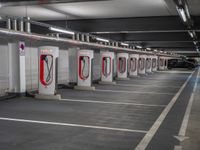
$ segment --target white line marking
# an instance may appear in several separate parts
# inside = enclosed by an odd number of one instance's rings
[[[198,69],[198,73],[196,78],[194,87],[188,103],[184,116],[179,132],[177,137],[176,135],[175,138],[179,140],[181,142],[185,140],[186,139],[187,139],[189,138],[184,135],[186,135],[187,125],[188,127],[189,117],[191,112],[192,106],[194,99],[194,95],[196,91],[198,82],[199,75],[199,71],[200,69]]]
[[[114,86],[123,86],[127,87],[125,86],[130,87],[135,87],[139,86],[144,87],[144,86],[151,87],[163,87],[176,88],[180,88],[180,86],[166,86],[160,85],[156,85],[148,84],[150,85],[146,84],[141,85],[137,84],[117,84],[119,83],[112,85]]]
[[[138,94],[136,93],[141,94],[153,94],[156,95],[154,94],[161,95],[175,95],[172,93],[166,93],[152,92],[147,92],[143,91],[145,92],[137,91],[131,91],[117,90],[107,90],[97,89],[94,91],[101,92],[107,92],[120,93],[118,92],[123,93],[130,93],[131,94],[135,93]]]
[[[147,77],[145,81],[145,79],[137,80],[139,79],[133,79],[129,80],[128,79],[129,83],[133,83],[134,85],[134,82],[140,81],[139,82],[149,81],[153,84],[158,83],[175,83],[180,84],[183,82],[180,80],[176,80],[174,81],[170,80],[172,81],[167,80],[169,81],[160,80],[156,80],[152,81],[154,80],[149,80]],[[127,83],[127,82],[126,81],[126,83]]]
[[[143,133],[147,133],[147,131],[141,130],[134,130],[130,129],[118,128],[107,127],[99,126],[86,125],[76,124],[65,123],[55,122],[44,121],[32,120],[22,119],[10,118],[4,117],[0,117],[0,120],[7,121],[21,122],[26,123],[32,123],[39,124],[52,125],[65,126],[74,127],[89,128],[93,129],[108,130],[117,131],[128,132],[132,132],[136,133],[134,132]]]
[[[194,71],[183,71],[179,70],[181,71],[172,70],[169,70],[165,71],[156,71],[159,73],[167,73],[172,74],[170,73],[175,73],[178,74],[176,73],[185,74],[190,74]]]
[[[121,105],[126,105],[141,106],[156,107],[165,107],[166,105],[147,104],[135,103],[122,102],[118,102],[106,101],[102,101],[92,100],[88,100],[80,99],[82,100],[78,99],[62,99],[60,100],[74,102],[88,103],[92,103],[105,104]]]
[[[188,79],[186,81],[179,90],[176,94],[172,99],[170,102],[163,111],[158,118],[154,123],[150,129],[140,142],[135,149],[136,150],[145,150],[148,145],[152,139],[159,128],[160,126],[163,122],[167,115],[174,105],[181,93],[186,86],[192,76],[194,72],[188,77]]]

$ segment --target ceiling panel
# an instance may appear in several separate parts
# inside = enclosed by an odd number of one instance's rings
[[[165,1],[161,0],[113,0],[111,1],[106,1],[92,2],[78,3],[58,4],[53,5],[53,7],[66,12],[73,14],[82,18],[112,18],[135,17],[160,16],[164,16],[171,15],[166,7],[166,5]]]
[[[28,6],[27,8],[27,12],[29,16],[35,19],[40,20],[50,20],[67,19],[72,19],[105,18],[118,18],[137,17],[160,16],[165,16],[176,15],[176,13],[172,12],[167,5],[166,0],[111,0],[107,1],[92,1],[86,2],[66,3],[62,3],[50,4],[40,5]],[[0,10],[0,14],[15,16],[25,16],[26,14],[26,8],[23,6],[8,6],[6,7],[2,7]]]
[[[200,16],[200,0],[187,0],[188,2],[188,6],[191,14],[195,16]]]
[[[29,7],[21,6],[14,6],[12,7],[4,7],[0,8],[0,12],[1,16],[10,16],[23,17],[28,16],[34,19],[44,20],[48,20],[49,18],[49,20],[53,18],[61,19],[66,16],[62,14],[46,8],[44,8],[40,6],[27,6]]]

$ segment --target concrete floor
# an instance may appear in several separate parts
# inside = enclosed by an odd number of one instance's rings
[[[192,72],[177,72],[173,73],[167,72],[159,72],[143,77],[133,78],[129,81],[117,81],[117,85],[95,85],[97,91],[81,91],[69,89],[63,89],[58,91],[62,96],[62,101],[42,101],[29,98],[18,98],[0,102],[0,150],[69,150],[133,150],[149,132],[152,126],[163,111],[166,108],[190,75]],[[192,88],[194,84],[195,73],[181,93],[176,102],[149,143],[146,149],[153,150],[162,149],[173,150],[175,145],[180,143],[173,137],[178,133]]]
[[[198,77],[199,78],[196,90],[194,93],[194,101],[192,107],[191,112],[187,129],[186,136],[189,138],[186,140],[181,144],[183,148],[183,150],[189,150],[187,149],[196,150],[200,150],[200,108],[199,110],[200,106],[200,73]]]

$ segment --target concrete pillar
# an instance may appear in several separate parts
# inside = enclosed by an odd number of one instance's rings
[[[164,69],[167,70],[168,68],[168,58],[165,58],[165,64]]]
[[[14,43],[8,43],[9,59],[9,92],[14,93],[18,93],[22,94],[26,92],[26,87],[25,64],[25,43],[23,42],[18,42]]]

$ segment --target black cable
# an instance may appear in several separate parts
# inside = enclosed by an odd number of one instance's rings
[[[82,74],[85,80],[84,72],[86,63],[84,57],[83,58],[83,63]]]
[[[50,69],[49,66],[48,59],[46,55],[47,60],[46,58],[45,61],[47,65],[48,74],[46,78],[46,82],[48,83],[49,82],[51,78],[51,74],[53,65],[53,59],[51,62]]]
[[[105,57],[105,69],[104,67],[105,71],[104,70],[105,73],[106,78],[108,76],[107,67],[107,59]]]

